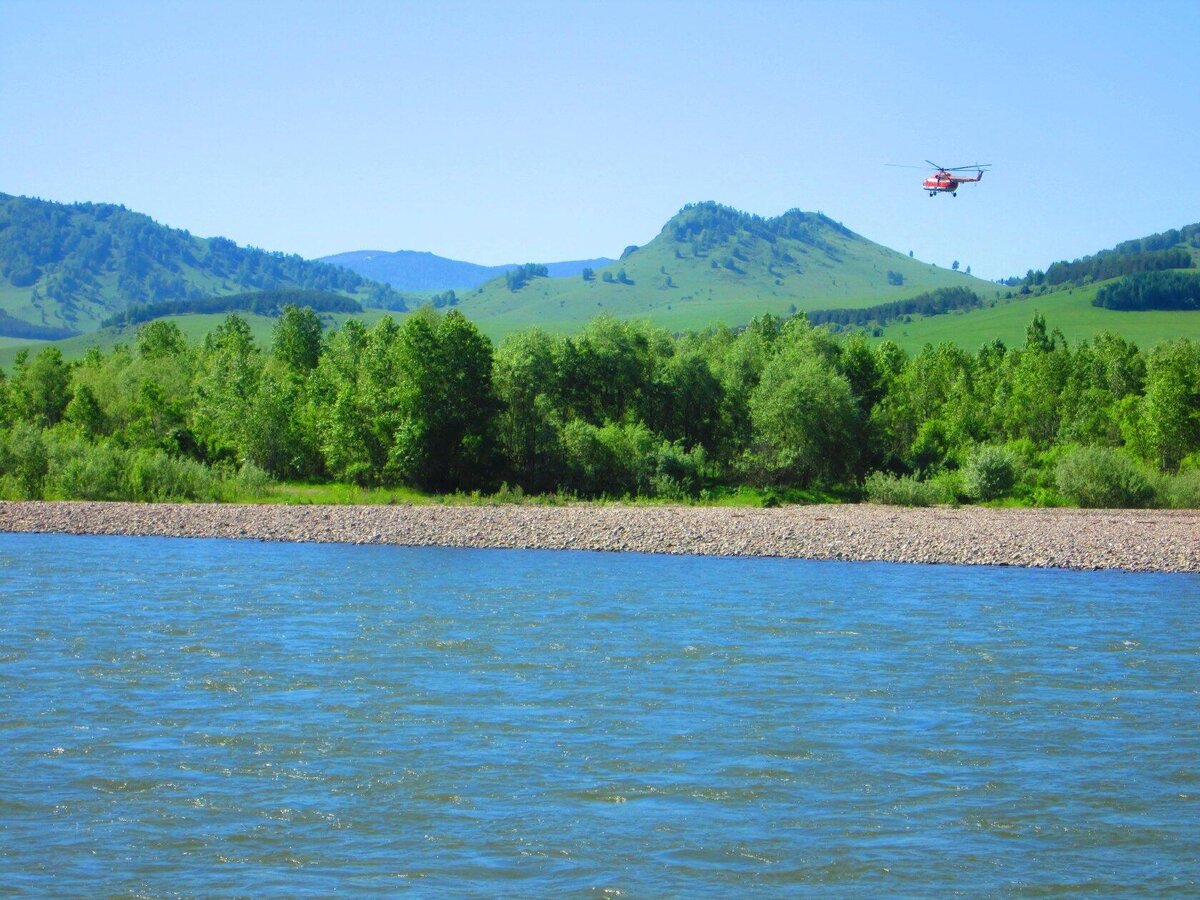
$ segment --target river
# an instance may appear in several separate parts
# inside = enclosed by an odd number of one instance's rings
[[[18,895],[312,895],[375,893],[671,895],[911,895],[1196,890],[1200,867],[1200,576],[617,554],[258,543],[207,539],[0,535],[0,878]]]

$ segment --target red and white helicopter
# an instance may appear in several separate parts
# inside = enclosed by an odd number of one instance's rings
[[[927,164],[934,167],[936,171],[925,178],[922,184],[923,188],[929,192],[930,197],[934,197],[939,193],[949,193],[953,196],[957,196],[957,189],[961,184],[981,181],[985,170],[989,168],[991,164],[975,164],[967,166],[945,167],[926,159]],[[969,177],[962,173],[975,171],[975,177]],[[908,168],[920,168],[916,166],[898,166]]]

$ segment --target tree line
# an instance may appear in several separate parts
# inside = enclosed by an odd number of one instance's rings
[[[337,481],[366,485],[407,485],[432,492],[512,490],[592,496],[703,497],[729,488],[821,488],[888,499],[909,491],[938,501],[1015,497],[1030,503],[1085,502],[1097,496],[1135,502],[1200,503],[1200,345],[1181,339],[1147,351],[1108,333],[1072,346],[1036,315],[1020,347],[991,342],[973,354],[947,344],[909,355],[889,340],[873,344],[860,334],[836,335],[798,315],[788,320],[762,315],[741,332],[722,327],[677,336],[643,323],[599,317],[574,336],[555,336],[537,328],[512,335],[496,346],[459,312],[423,308],[400,322],[386,317],[368,327],[354,319],[328,333],[313,310],[287,306],[277,321],[270,347],[257,347],[246,322],[233,313],[199,345],[189,344],[174,323],[158,320],[143,325],[134,342],[68,364],[53,346],[19,358],[10,374],[0,373],[0,493],[6,496],[207,497],[212,479]],[[1096,483],[1151,484],[1152,492],[1096,493]]]
[[[1126,277],[1100,288],[1093,300],[1093,305],[1116,310],[1200,310],[1200,274],[1188,271],[1172,270],[1146,272]]]
[[[69,328],[35,324],[17,318],[9,314],[6,310],[0,309],[0,336],[7,337],[54,341],[76,336],[79,332]]]
[[[1022,293],[1029,293],[1032,287],[1053,287],[1068,284],[1083,284],[1146,272],[1194,268],[1194,261],[1188,248],[1200,249],[1200,222],[1191,225],[1120,243],[1114,247],[1070,261],[1063,260],[1052,263],[1046,270],[1028,270],[1025,276],[1003,279],[1001,283],[1014,287],[1020,287]]]
[[[922,293],[911,298],[858,308],[836,308],[811,311],[806,314],[810,323],[817,325],[828,323],[840,326],[865,326],[872,323],[882,326],[906,315],[918,314],[928,316],[945,314],[952,311],[982,307],[982,299],[970,289],[963,287],[950,287]]]
[[[360,313],[364,310],[359,302],[342,294],[320,291],[282,289],[241,293],[165,303],[135,304],[101,322],[101,327],[120,327],[139,324],[167,316],[190,314],[209,314],[240,311],[270,317],[280,316],[287,305],[311,309],[316,312],[335,313]]]

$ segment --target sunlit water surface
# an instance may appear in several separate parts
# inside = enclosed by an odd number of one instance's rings
[[[405,891],[520,896],[568,893],[743,896],[833,889],[834,894],[907,895],[1196,890],[1200,867],[1200,577],[575,553],[268,544],[211,540],[0,535],[0,884],[24,894],[292,895]]]

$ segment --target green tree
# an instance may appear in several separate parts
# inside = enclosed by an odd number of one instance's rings
[[[686,447],[702,446],[717,448],[721,439],[723,395],[721,382],[713,372],[707,359],[698,351],[675,353],[655,367],[648,406],[647,425],[670,442],[679,441]]]
[[[1122,444],[1121,423],[1128,404],[1127,399],[1142,394],[1145,375],[1145,359],[1135,345],[1116,335],[1106,332],[1078,345],[1072,355],[1070,371],[1062,396],[1062,421],[1058,437],[1060,443],[1094,444],[1116,446]]]
[[[292,304],[286,304],[274,327],[271,355],[283,363],[289,371],[299,374],[305,374],[315,369],[319,361],[322,347],[322,326],[319,316],[309,307],[299,308]]]
[[[891,374],[904,357],[892,346],[880,360],[887,389],[872,413],[873,434],[877,435],[879,460],[883,465],[928,473],[946,467],[953,467],[967,447],[982,436],[984,414],[976,392],[975,363],[970,354],[951,344],[926,346],[897,372]]]
[[[1063,395],[1071,370],[1071,355],[1060,332],[1047,332],[1045,318],[1037,313],[1028,328],[1024,350],[1008,355],[1008,368],[1001,389],[999,417],[1006,437],[1013,440],[1027,438],[1040,448],[1048,448],[1054,441],[1061,427],[1064,410]]]
[[[70,367],[64,362],[61,351],[56,347],[44,347],[29,363],[20,357],[10,387],[13,407],[17,417],[40,427],[50,427],[60,421],[71,398],[70,383]]]
[[[240,317],[230,313],[217,329],[207,336],[200,354],[191,419],[192,430],[198,437],[208,459],[212,460],[225,459],[240,461],[244,454],[246,430],[251,414],[251,406],[262,368],[261,355],[255,345],[248,323]]]
[[[1160,344],[1151,354],[1147,362],[1145,394],[1141,401],[1138,433],[1130,435],[1132,445],[1146,459],[1166,471],[1176,471],[1184,457],[1200,448],[1200,345],[1186,339]]]
[[[146,359],[177,356],[187,350],[187,341],[178,325],[174,321],[154,320],[139,327],[137,333],[137,348],[139,356]]]
[[[360,401],[359,368],[368,344],[367,331],[360,321],[352,319],[330,337],[325,350],[307,385],[309,413],[324,466],[330,475],[343,481],[368,485],[380,477],[385,457],[373,465],[369,444],[367,411]],[[372,330],[387,324],[395,331],[394,321],[385,316]]]
[[[607,314],[591,320],[579,335],[556,346],[561,408],[565,419],[577,417],[599,426],[606,421],[620,421],[628,415],[637,417],[645,407],[647,390],[653,377],[656,351],[663,336],[654,332],[645,324],[620,321]]]
[[[0,431],[0,475],[7,475],[22,499],[40,499],[43,495],[44,485],[49,469],[49,454],[43,430],[30,421],[20,421],[6,435]]]
[[[301,401],[301,388],[286,369],[268,365],[262,371],[249,402],[247,419],[240,438],[242,458],[277,478],[299,478],[314,475],[318,468],[315,437],[304,428],[299,412],[303,409]]]
[[[558,395],[555,339],[543,330],[536,328],[509,336],[496,349],[493,366],[493,381],[498,402],[497,433],[501,450],[510,468],[510,474],[529,490],[553,490],[560,475],[561,428],[553,399]]]
[[[395,394],[398,425],[388,458],[387,473],[420,488],[435,490],[470,489],[487,484],[495,475],[494,411],[496,406],[492,386],[492,349],[489,341],[460,312],[454,311],[445,316],[411,316],[401,328],[396,349],[398,380]]]
[[[806,485],[818,480],[843,478],[855,465],[860,448],[853,443],[856,420],[856,409],[849,382],[829,365],[801,346],[783,351],[768,363],[750,399],[750,408],[761,471],[773,483]]]
[[[87,384],[81,384],[74,392],[72,399],[66,408],[64,416],[65,420],[79,426],[88,437],[95,438],[106,434],[108,429],[107,418],[91,387]]]

